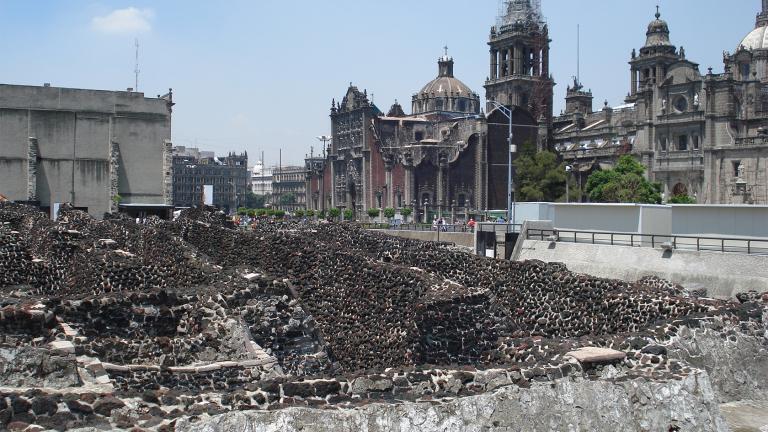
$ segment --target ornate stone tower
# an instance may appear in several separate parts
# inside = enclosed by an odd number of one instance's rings
[[[489,45],[490,49],[490,75],[485,87],[487,100],[492,100],[507,106],[516,106],[528,110],[536,121],[551,124],[554,81],[549,73],[549,46],[548,29],[541,12],[540,0],[503,0],[497,23],[491,30]],[[488,111],[494,109],[489,103]]]

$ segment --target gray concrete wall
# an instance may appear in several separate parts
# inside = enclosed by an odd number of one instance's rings
[[[739,293],[754,290],[760,292],[768,291],[768,257],[709,252],[684,251],[676,250],[670,253],[666,253],[660,249],[603,245],[563,243],[552,244],[546,241],[526,240],[521,249],[519,261],[535,259],[547,262],[560,262],[566,264],[570,270],[599,277],[635,281],[645,276],[654,275],[680,284],[689,289],[707,288],[709,297],[730,298]]]
[[[672,210],[672,229],[675,234],[686,235],[684,234],[705,235],[712,234],[722,236],[768,237],[768,206],[728,205],[673,205]]]
[[[376,230],[386,234],[404,238],[425,241],[437,241],[437,232],[433,231],[418,231],[384,230]],[[462,233],[440,232],[440,242],[450,242],[454,243],[458,246],[470,248],[474,249],[474,245],[475,237],[473,233]]]
[[[553,221],[555,227],[562,229],[611,231],[620,232],[639,232],[640,226],[640,205],[628,204],[552,204],[554,216]]]
[[[165,180],[171,173],[164,166],[165,142],[171,140],[171,119],[167,100],[160,98],[145,98],[142,93],[24,86],[0,85],[0,193],[15,201],[28,201],[28,173],[30,137],[36,138],[38,148],[36,194],[41,206],[47,207],[56,202],[71,202],[77,207],[87,207],[91,216],[100,217],[111,209],[113,194],[110,179],[112,141],[119,145],[120,151],[117,193],[121,195],[124,204],[170,204],[169,192],[165,190]]]

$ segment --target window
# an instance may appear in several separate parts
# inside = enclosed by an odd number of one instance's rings
[[[680,135],[678,138],[678,150],[682,151],[686,151],[688,148],[688,136],[686,135]]]
[[[396,196],[397,207],[400,208],[402,208],[402,194],[400,193],[399,192]]]
[[[419,142],[423,140],[424,138],[424,132],[422,131],[416,131],[415,134],[415,141]]]
[[[688,107],[688,103],[686,98],[682,96],[681,96],[675,99],[674,107],[675,109],[678,113],[682,113],[686,111]]]
[[[444,106],[443,105],[443,100],[441,99],[437,99],[435,102],[435,106],[437,111],[439,111],[443,110]]]
[[[661,137],[659,142],[660,144],[660,148],[662,151],[666,151],[667,149],[667,138],[665,137]]]
[[[458,106],[457,111],[461,112],[465,112],[467,111],[466,106],[466,100],[462,99],[461,98],[458,102]]]
[[[740,176],[741,166],[741,161],[734,161],[732,162],[733,166],[733,172],[734,177],[738,178]]]
[[[741,68],[741,76],[743,80],[749,79],[750,73],[750,66],[748,63],[740,64]]]
[[[698,150],[700,146],[700,141],[699,136],[694,135],[693,138],[693,148],[694,150]]]
[[[458,203],[457,201],[458,207],[465,207],[466,203],[466,195],[464,194],[459,194],[458,197]]]

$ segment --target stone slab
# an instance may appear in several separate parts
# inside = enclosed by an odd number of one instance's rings
[[[567,353],[566,356],[571,357],[582,363],[603,363],[620,361],[626,359],[626,353],[619,351],[605,348],[591,347],[586,347]]]
[[[75,347],[73,343],[69,341],[53,341],[48,344],[50,350],[58,354],[75,354]]]

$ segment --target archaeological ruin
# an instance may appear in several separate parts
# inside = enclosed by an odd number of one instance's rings
[[[704,289],[693,292],[653,277],[630,283],[575,274],[560,264],[502,261],[473,256],[444,245],[397,238],[365,231],[352,224],[261,222],[252,230],[237,229],[223,214],[207,208],[185,210],[174,222],[151,218],[144,223],[118,216],[99,221],[78,210],[63,208],[56,223],[29,206],[3,202],[0,211],[0,430],[315,431],[479,431],[556,430],[728,431],[720,404],[768,398],[768,294],[748,293],[730,301],[709,299]]]

